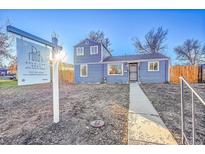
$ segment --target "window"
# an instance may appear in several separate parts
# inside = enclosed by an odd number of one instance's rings
[[[88,68],[87,64],[81,64],[80,67],[80,77],[87,77],[88,75]]]
[[[85,44],[88,45],[89,43],[88,39],[87,41],[86,39]]]
[[[159,61],[154,61],[156,62],[148,62],[148,71],[159,71]]]
[[[84,47],[77,47],[76,50],[76,55],[79,56],[83,56],[84,54]]]
[[[123,64],[108,64],[108,75],[123,75]]]
[[[90,46],[90,53],[91,55],[96,54],[98,54],[98,46]]]

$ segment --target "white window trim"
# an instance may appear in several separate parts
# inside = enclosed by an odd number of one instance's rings
[[[88,77],[88,65],[86,64],[80,64],[80,77]],[[81,68],[82,66],[86,66],[86,75],[82,75]]]
[[[107,75],[110,76],[123,76],[124,74],[124,70],[123,66],[125,65],[121,64],[120,64],[121,66],[122,72],[122,74],[110,74],[109,71],[109,66],[112,65],[119,65],[119,64],[119,63],[115,63],[117,64],[107,64]]]
[[[94,55],[98,54],[98,46],[97,45],[95,46],[90,46],[90,51],[90,55]],[[91,53],[92,50],[91,49],[93,47],[97,47],[97,53]]]
[[[76,50],[76,56],[84,56],[84,47],[77,47]],[[79,54],[78,50],[79,51],[78,49],[81,48],[82,52],[82,54]]]
[[[159,61],[148,61],[148,71],[150,72],[154,72],[159,71],[159,66],[160,68]],[[158,67],[158,69],[156,70],[150,70],[150,67],[149,67],[151,63],[157,63]]]

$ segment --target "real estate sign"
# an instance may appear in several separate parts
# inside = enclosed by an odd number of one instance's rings
[[[46,83],[50,82],[50,70],[49,59],[50,49],[44,45],[39,43],[35,43],[34,41],[29,41],[18,38],[16,39],[17,49],[17,54],[18,60],[17,58],[18,68],[18,85],[26,85],[35,84]]]

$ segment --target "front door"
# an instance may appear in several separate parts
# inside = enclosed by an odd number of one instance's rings
[[[129,66],[129,79],[131,82],[134,81],[138,81],[138,64],[136,63],[130,63]]]

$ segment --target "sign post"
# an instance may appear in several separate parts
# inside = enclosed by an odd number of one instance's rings
[[[53,84],[53,119],[54,123],[58,123],[59,121],[59,63],[58,50],[57,46],[58,42],[58,40],[55,35],[53,38],[52,36],[52,43],[56,46],[51,49],[53,49],[52,54],[52,59],[53,73],[52,77],[54,78],[52,80]]]
[[[58,72],[58,68],[59,66],[58,62],[53,62],[53,116],[54,114],[53,119],[54,123],[58,123],[59,121],[59,79],[58,74],[59,76]]]
[[[58,46],[58,39],[55,37],[52,38],[52,42],[47,41],[43,39],[26,32],[14,27],[9,25],[8,27],[7,25],[7,31],[17,35],[21,37],[22,38],[26,38],[27,40],[26,41],[22,39],[17,38],[16,45],[17,45],[18,67],[18,85],[28,85],[35,84],[46,83],[50,82],[50,69],[48,55],[50,53],[47,47],[42,47],[42,45],[48,46],[52,48],[52,59],[49,59],[52,61],[53,71],[52,81],[53,83],[53,122],[58,124],[59,120],[59,79],[58,75],[59,63],[60,62],[64,60],[66,56],[64,52],[61,52],[62,48],[61,46]]]

